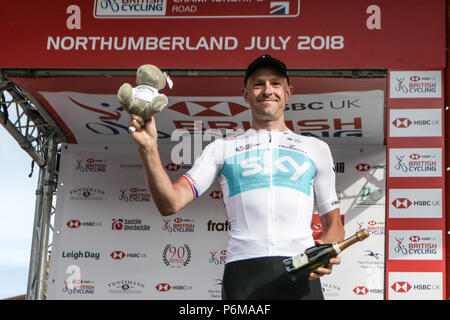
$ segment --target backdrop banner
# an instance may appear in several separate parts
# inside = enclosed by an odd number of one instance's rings
[[[167,217],[160,216],[149,193],[137,147],[132,144],[64,144],[62,148],[48,288],[48,299],[221,299],[221,282],[230,225],[227,219],[219,184],[215,182],[203,195],[175,215]],[[338,193],[342,203],[342,213],[347,237],[364,227],[371,233],[368,239],[349,248],[341,254],[343,264],[335,267],[332,275],[323,277],[323,289],[327,299],[383,299],[384,268],[385,164],[385,148],[381,145],[331,145],[336,167]],[[175,163],[171,156],[175,144],[162,141],[160,147],[162,162],[173,182],[189,168],[191,164]],[[315,237],[319,237],[323,228],[316,214],[311,225]]]
[[[122,0],[80,0],[75,2],[68,0],[34,2],[25,0],[17,0],[3,3],[2,33],[7,36],[7,46],[18,50],[0,50],[0,58],[4,68],[134,68],[145,63],[153,63],[163,68],[194,69],[241,69],[258,55],[267,54],[281,57],[290,68],[326,69],[343,68],[430,67],[441,68],[445,66],[445,13],[445,0],[373,1],[349,0],[344,2],[324,0],[197,1],[163,0],[140,1]],[[16,33],[18,24],[27,32]],[[25,45],[33,50],[23,49]]]

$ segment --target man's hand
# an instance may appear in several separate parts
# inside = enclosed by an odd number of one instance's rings
[[[310,280],[314,280],[319,278],[332,272],[333,265],[338,265],[341,263],[341,259],[339,257],[335,257],[335,258],[330,259],[329,264],[325,267],[320,267],[314,272],[310,273],[309,277],[307,278]],[[325,243],[321,240],[315,240],[315,245],[319,245]]]
[[[141,149],[149,149],[155,146],[157,142],[157,131],[154,117],[152,117],[146,122],[139,116],[135,114],[131,114],[131,119],[128,125],[130,133],[133,139],[138,145]]]

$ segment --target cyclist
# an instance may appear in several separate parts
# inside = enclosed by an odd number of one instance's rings
[[[163,216],[173,215],[207,190],[216,177],[221,185],[228,218],[231,225],[230,238],[227,249],[227,259],[224,269],[222,293],[222,299],[323,299],[320,277],[331,273],[333,265],[341,263],[339,258],[331,259],[329,265],[294,283],[286,274],[282,262],[285,258],[295,255],[314,244],[310,225],[315,204],[324,230],[318,244],[344,240],[344,230],[340,218],[339,203],[335,189],[335,178],[333,162],[330,150],[326,143],[315,138],[298,135],[288,129],[284,120],[284,109],[294,90],[290,84],[286,66],[283,62],[266,54],[253,61],[246,70],[242,93],[251,110],[252,127],[244,133],[229,139],[215,140],[207,146],[189,171],[172,184],[162,165],[157,146],[157,131],[154,117],[145,123],[140,117],[132,114],[129,126],[136,128],[129,131],[137,145],[142,159],[149,188],[157,208]]]

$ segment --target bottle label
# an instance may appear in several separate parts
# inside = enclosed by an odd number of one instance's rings
[[[341,252],[341,250],[338,245],[337,242],[333,242],[332,244],[333,248],[336,252],[338,254],[342,253]]]
[[[309,263],[309,259],[307,255],[305,253],[301,253],[293,257],[292,258],[292,263],[294,268],[297,269]]]

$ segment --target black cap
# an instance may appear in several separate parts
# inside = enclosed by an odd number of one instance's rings
[[[263,55],[254,60],[252,63],[250,63],[246,70],[245,75],[244,84],[246,85],[247,81],[249,77],[253,72],[261,67],[266,66],[270,66],[275,67],[287,80],[289,84],[289,79],[286,66],[283,62],[277,59],[272,57],[269,55]]]

